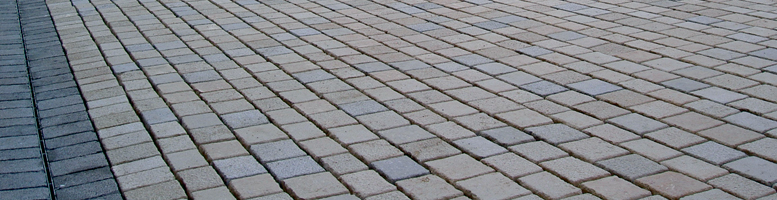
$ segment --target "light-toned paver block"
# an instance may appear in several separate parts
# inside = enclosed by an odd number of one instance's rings
[[[667,197],[675,199],[695,193],[704,191],[712,188],[711,186],[699,181],[678,173],[672,171],[636,179],[636,182],[641,185],[649,188],[653,191]]]
[[[522,187],[510,179],[499,173],[491,173],[456,182],[455,184],[459,187],[463,188],[465,193],[474,197],[474,199],[508,199],[523,195],[530,194],[530,191]]]
[[[302,199],[315,199],[347,193],[348,189],[344,186],[332,175],[326,172],[322,172],[283,180],[284,186],[289,189],[291,194],[296,197]]]
[[[547,172],[542,172],[519,178],[518,180],[520,184],[530,189],[537,194],[545,198],[552,199],[559,199],[579,194],[582,194],[582,190],[570,184],[565,182],[561,179]]]
[[[643,189],[623,179],[619,178],[615,176],[609,176],[601,179],[585,182],[581,186],[587,190],[591,191],[600,197],[607,199],[638,199],[652,195],[650,191]]]
[[[409,194],[412,199],[426,199],[430,200],[435,199],[447,199],[462,195],[463,193],[455,188],[444,180],[434,175],[427,175],[419,177],[400,181],[396,183],[398,187],[402,189],[405,193]]]

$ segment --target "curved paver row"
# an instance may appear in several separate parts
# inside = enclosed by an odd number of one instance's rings
[[[588,199],[707,199],[711,198],[776,199],[777,165],[777,85],[776,3],[767,1],[491,1],[487,0],[393,1],[277,1],[154,0],[134,1],[86,1],[46,1],[86,107],[123,198],[131,199],[166,198],[220,199]]]

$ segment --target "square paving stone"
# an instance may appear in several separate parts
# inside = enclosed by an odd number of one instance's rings
[[[738,175],[734,174],[728,174],[728,175],[716,178],[708,181],[709,184],[715,187],[723,190],[745,199],[754,199],[776,193],[775,192],[775,189],[754,181]]]
[[[330,79],[336,78],[336,77],[329,73],[323,70],[317,69],[318,70],[314,70],[308,71],[292,74],[296,79],[303,83],[308,83],[320,81]]]
[[[771,60],[776,61],[777,61],[777,49],[773,48],[767,48],[765,49],[753,52],[750,52],[750,54],[755,56]]]
[[[474,137],[453,141],[453,144],[469,154],[479,159],[499,154],[507,152],[507,149],[492,142],[482,137]]]
[[[290,30],[291,33],[299,37],[308,36],[312,35],[321,34],[319,31],[312,28],[305,28],[301,29],[296,29]]]
[[[668,168],[659,164],[639,155],[633,154],[628,155],[609,159],[596,162],[596,164],[600,166],[631,181],[633,181],[638,178],[662,172],[667,170]]]
[[[492,129],[489,130],[481,131],[480,134],[502,145],[513,145],[528,142],[534,141],[534,137],[519,130],[513,127],[504,127],[500,128]]]
[[[710,17],[704,16],[697,16],[695,17],[687,18],[686,20],[693,22],[694,22],[707,25],[714,23],[724,21],[722,20]]]
[[[369,62],[371,63],[366,63],[358,64],[353,66],[361,71],[366,73],[382,71],[389,70],[393,69],[391,67],[381,62]]]
[[[777,164],[768,161],[758,157],[750,156],[724,165],[723,167],[733,171],[744,176],[768,185],[774,185],[777,181]]]
[[[241,128],[269,123],[267,117],[257,110],[250,110],[234,113],[226,114],[221,116],[227,125],[233,129],[237,129]]]
[[[661,84],[670,88],[671,88],[685,92],[689,92],[709,87],[709,85],[696,81],[686,78],[677,78],[679,79],[675,79],[667,81],[662,82]]]
[[[368,167],[353,155],[346,153],[322,158],[321,157],[321,162],[326,169],[336,175],[340,175],[360,171],[369,169]]]
[[[622,87],[615,85],[596,79],[592,79],[588,80],[575,83],[569,84],[568,86],[581,92],[589,95],[594,96],[610,92],[616,91],[622,89]]]
[[[528,83],[530,84],[521,85],[520,88],[530,91],[541,96],[545,96],[565,91],[569,90],[568,89],[564,87],[554,83],[547,81],[538,81],[540,82]]]
[[[568,181],[574,184],[578,184],[585,181],[593,180],[610,175],[610,173],[592,164],[583,161],[573,157],[565,157],[559,159],[543,162],[538,165],[558,175]]]
[[[561,179],[547,172],[538,173],[523,177],[518,179],[518,182],[522,185],[531,189],[534,193],[539,195],[547,199],[559,199],[576,195],[582,194],[582,190],[570,184],[565,182]]]
[[[238,198],[245,199],[253,197],[264,196],[275,193],[283,192],[279,185],[270,174],[263,174],[232,180],[228,182],[228,186],[233,189]]]
[[[267,170],[254,158],[250,156],[240,156],[236,157],[213,161],[213,164],[222,176],[228,181],[234,179],[251,176],[258,174],[267,173]]]
[[[664,196],[674,199],[678,199],[681,197],[711,189],[711,186],[699,181],[678,173],[669,171],[663,173],[641,178],[636,181],[639,184],[649,188]]]
[[[401,71],[407,71],[411,70],[427,68],[431,68],[431,66],[421,61],[417,60],[408,60],[410,61],[405,61],[390,63],[390,65],[400,70]]]
[[[608,177],[583,183],[582,187],[588,190],[601,197],[608,199],[638,199],[652,195],[650,191],[643,189],[637,186],[632,183],[620,178],[616,176],[610,176]]]
[[[531,47],[527,47],[519,49],[517,51],[530,56],[536,57],[541,56],[547,54],[553,53],[553,51],[537,46],[529,46]]]
[[[728,171],[720,167],[716,166],[695,158],[685,155],[679,157],[661,162],[661,164],[668,167],[673,170],[687,175],[702,181],[706,181],[710,179],[724,175],[729,173]]]
[[[374,113],[388,110],[386,107],[377,102],[373,100],[370,100],[366,101],[361,101],[345,104],[339,105],[339,107],[347,113],[352,116],[357,116],[361,115]]]
[[[433,172],[447,179],[452,181],[456,181],[465,179],[495,171],[489,167],[469,156],[465,154],[458,154],[460,155],[453,156],[446,158],[437,160],[429,161],[425,163]]]
[[[589,137],[588,135],[570,127],[563,124],[551,124],[549,125],[539,126],[525,129],[528,133],[535,136],[540,138],[545,141],[551,144],[556,145],[567,142],[583,139]]]
[[[294,158],[268,163],[266,165],[269,170],[276,178],[281,180],[294,177],[310,174],[321,172],[325,171],[318,163],[309,156],[300,157]]]
[[[184,79],[187,82],[191,84],[194,83],[198,83],[210,81],[219,80],[223,78],[214,70],[206,70],[204,71],[195,72],[191,73],[187,73],[182,75]]]
[[[250,149],[253,155],[257,157],[262,163],[266,163],[285,159],[307,155],[304,151],[303,151],[291,140],[283,140],[279,141],[260,144],[252,145]]]
[[[629,153],[629,151],[619,147],[611,144],[599,138],[595,137],[583,139],[577,141],[565,143],[558,146],[576,156],[581,158],[589,162],[593,162],[618,156],[624,155]]]
[[[720,165],[747,156],[742,152],[712,141],[709,141],[704,143],[681,149],[684,152],[693,155],[693,156],[711,163],[716,165]]]
[[[663,128],[668,126],[667,125],[658,121],[648,118],[636,113],[633,113],[613,118],[607,121],[639,134],[643,134]]]
[[[508,199],[529,194],[531,194],[530,191],[522,187],[510,179],[499,173],[491,173],[488,174],[468,179],[456,182],[455,184],[461,188],[463,188],[466,193],[481,199]]]
[[[467,54],[469,55],[465,55],[454,57],[452,59],[458,62],[468,66],[475,66],[481,64],[493,62],[493,60],[487,58],[476,54]]]
[[[738,146],[741,144],[759,139],[764,137],[763,134],[758,133],[736,126],[729,124],[726,124],[719,126],[702,131],[697,134],[711,139],[727,146],[734,147]]]
[[[589,8],[591,8],[587,6],[574,3],[565,3],[567,4],[563,4],[552,6],[554,8],[563,10],[568,11],[575,11]]]
[[[344,175],[340,178],[346,185],[350,187],[354,194],[362,198],[388,192],[395,191],[397,190],[397,187],[388,182],[376,172],[372,170],[366,170],[358,172]],[[351,198],[359,199],[354,196]]]
[[[506,175],[511,179],[513,179],[542,171],[544,170],[541,167],[524,158],[513,153],[507,153],[483,159],[482,162],[483,162],[499,171],[500,172]]]
[[[719,189],[713,189],[711,190],[710,190],[694,194],[686,196],[681,199],[685,200],[737,200],[741,199],[737,197],[723,191]]]
[[[442,140],[438,138],[429,139],[405,144],[399,146],[403,151],[410,155],[414,158],[422,162],[430,160],[437,159],[454,155],[461,153],[461,151],[453,146]]]
[[[724,104],[734,101],[746,98],[747,96],[742,94],[723,89],[716,87],[709,87],[709,88],[698,90],[690,93],[716,102]]]
[[[394,182],[410,178],[412,178],[428,174],[429,172],[428,170],[416,162],[412,159],[406,156],[400,156],[402,157],[397,157],[373,162],[369,164],[374,168],[389,180],[389,181]]]
[[[349,193],[349,190],[344,186],[330,173],[319,173],[292,178],[283,180],[285,187],[289,189],[291,194],[297,198],[306,199],[318,199],[330,196]]]
[[[389,143],[385,140],[374,140],[372,141],[364,142],[347,146],[355,155],[359,157],[366,162],[372,162],[385,159],[404,155],[401,151]]]
[[[557,40],[563,41],[567,41],[574,40],[586,37],[586,36],[573,31],[563,31],[565,32],[560,32],[554,33],[547,35],[547,36]]]
[[[420,23],[422,24],[418,24],[408,25],[408,28],[418,32],[422,32],[439,29],[443,28],[445,28],[441,26],[433,23]]]
[[[459,196],[463,195],[463,193],[439,177],[434,175],[427,175],[419,177],[400,181],[396,183],[402,191],[406,192],[411,198],[416,199],[448,199]]]
[[[481,28],[488,30],[500,29],[501,28],[508,27],[508,25],[495,21],[486,21],[482,22],[474,23],[473,25],[478,27]]]
[[[491,63],[487,63],[474,66],[474,68],[475,68],[487,74],[492,75],[497,75],[516,71],[518,70],[514,68],[500,63],[493,62]]]
[[[726,117],[725,116],[724,120],[729,122],[735,124],[763,133],[767,131],[772,129],[777,128],[777,121],[772,120],[768,119],[752,114],[748,112],[742,112]]]

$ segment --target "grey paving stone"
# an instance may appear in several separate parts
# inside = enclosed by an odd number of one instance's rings
[[[0,150],[17,149],[21,148],[38,147],[40,146],[40,142],[39,138],[35,135],[28,135],[26,136],[4,137],[0,137]]]
[[[408,28],[418,32],[422,32],[439,29],[443,28],[445,28],[441,26],[434,23],[430,23],[426,22],[428,23],[424,23],[418,24],[408,25]]]
[[[193,83],[197,83],[211,81],[218,80],[222,79],[220,75],[214,70],[207,70],[203,71],[200,71],[196,72],[188,73],[182,75],[185,81],[191,84]]]
[[[365,73],[375,72],[389,70],[393,69],[389,66],[381,62],[368,62],[370,63],[365,63],[354,65],[354,67]]]
[[[712,141],[709,141],[704,143],[688,147],[682,149],[680,150],[691,155],[695,157],[717,165],[720,165],[746,156],[746,154],[742,152],[723,145],[717,143]]]
[[[213,164],[218,171],[221,176],[228,181],[234,179],[260,174],[267,173],[266,169],[256,161],[256,159],[250,156],[240,156],[236,157],[218,160],[213,161]]]
[[[729,38],[746,42],[755,43],[761,42],[769,39],[763,37],[746,33],[744,33],[738,32],[740,33],[735,33],[727,36],[725,37]]]
[[[575,11],[589,8],[591,8],[587,6],[574,3],[565,3],[567,4],[562,4],[554,6],[552,7],[554,8],[563,10],[568,11]]]
[[[497,75],[515,71],[518,71],[515,68],[499,63],[494,62],[492,63],[480,64],[473,67],[487,74],[492,75]]]
[[[294,53],[294,51],[283,46],[273,46],[275,47],[270,47],[258,49],[255,50],[262,55],[269,57],[272,56],[281,55],[285,54]]]
[[[393,144],[397,145],[432,138],[436,137],[424,129],[423,129],[417,125],[411,125],[380,131],[379,130],[378,134]]]
[[[317,30],[312,28],[304,28],[300,29],[296,29],[290,30],[290,32],[298,37],[308,36],[313,35],[321,34],[322,33]]]
[[[3,168],[0,168],[0,173],[17,173],[26,172],[43,171],[44,167],[43,160],[38,158],[32,158],[30,159],[10,160],[4,161],[0,161],[0,166],[3,166]]]
[[[475,23],[472,25],[488,30],[492,30],[508,27],[508,25],[495,21],[486,21],[482,22]]]
[[[314,82],[336,78],[336,77],[329,73],[323,70],[317,69],[318,70],[314,70],[303,72],[292,74],[296,79],[303,83],[309,83]]]
[[[0,161],[13,160],[23,159],[34,158],[40,158],[41,154],[40,153],[40,149],[39,147],[35,147],[33,148],[16,149],[6,150],[0,150]]]
[[[299,176],[321,172],[326,171],[308,155],[303,157],[299,157],[268,163],[266,165],[271,173],[278,179],[285,179]]]
[[[115,180],[110,179],[103,180],[77,186],[60,189],[56,191],[57,198],[64,199],[83,199],[99,197],[104,195],[118,192],[119,190]]]
[[[475,66],[481,64],[493,62],[494,61],[490,59],[476,54],[469,54],[465,55],[459,56],[451,58],[453,59],[453,60],[458,62],[467,66]]]
[[[0,190],[17,189],[36,187],[45,187],[47,184],[47,177],[46,172],[40,171],[38,172],[16,173],[9,174],[5,173],[0,174],[0,179],[4,184],[0,185]]]
[[[668,168],[639,155],[635,154],[630,154],[623,156],[609,159],[596,162],[596,164],[604,168],[613,173],[632,181],[636,180],[638,178],[650,175],[655,174],[668,170]]]
[[[474,137],[456,140],[457,141],[453,141],[453,144],[474,157],[480,159],[491,156],[501,154],[507,152],[507,149],[482,137],[478,136],[479,137]]]
[[[109,167],[102,167],[98,168],[80,172],[64,175],[62,176],[52,177],[53,185],[57,186],[57,188],[65,188],[98,181],[108,179],[114,179],[113,173]]]
[[[754,156],[750,156],[745,158],[734,161],[722,166],[725,168],[735,172],[741,175],[755,180],[762,183],[769,185],[774,185],[777,181],[777,164]]]
[[[624,128],[639,134],[643,134],[663,128],[669,126],[661,122],[648,118],[636,113],[632,113],[614,118],[608,120],[608,121],[617,125]]]
[[[508,24],[510,23],[522,21],[529,20],[527,19],[519,16],[513,15],[507,15],[509,16],[505,16],[492,19],[494,21],[495,21]]]
[[[745,56],[745,54],[743,54],[727,50],[720,48],[711,48],[713,49],[709,49],[697,52],[697,53],[721,60],[730,60],[741,57]]]
[[[386,107],[377,102],[373,100],[369,100],[365,101],[361,101],[345,104],[339,105],[340,108],[347,113],[352,116],[357,116],[361,115],[374,113],[388,110]]]
[[[0,196],[10,199],[51,199],[50,189],[47,187],[36,187],[34,188],[17,189],[11,190],[0,190]]]
[[[56,126],[75,122],[80,121],[88,121],[89,119],[88,114],[84,111],[78,111],[80,112],[66,114],[52,117],[44,118],[39,118],[39,126],[43,128],[52,126]]]
[[[169,73],[165,74],[157,75],[149,77],[150,81],[155,85],[159,85],[160,84],[176,82],[185,80],[181,77],[181,75],[177,73]],[[192,75],[190,78],[194,78]]]
[[[482,131],[481,130],[480,134],[502,145],[514,145],[527,142],[534,141],[534,137],[519,130],[513,127],[506,127],[498,128]]]
[[[396,62],[390,63],[390,65],[402,71],[407,71],[417,69],[430,68],[431,66],[421,61],[417,60],[408,60],[410,61],[406,61]]]
[[[777,121],[772,120],[768,119],[752,114],[748,112],[742,112],[723,118],[727,122],[739,125],[752,130],[763,133],[767,131],[772,129],[777,128]]]
[[[722,20],[715,18],[704,16],[698,16],[694,17],[688,18],[685,20],[689,21],[707,25],[714,23],[720,22],[724,20]]]
[[[252,154],[257,157],[263,163],[265,163],[307,155],[304,151],[299,148],[292,140],[282,140],[280,141],[272,142],[260,144],[252,145],[250,148]]]
[[[719,189],[714,189],[710,190],[694,194],[683,197],[682,200],[737,200],[741,199],[737,197],[727,193]]]
[[[777,49],[773,48],[767,48],[765,49],[759,50],[757,51],[751,52],[748,54],[752,55],[766,59],[777,61]]]
[[[512,84],[518,86],[534,82],[540,81],[543,80],[535,76],[521,71],[516,71],[518,72],[514,72],[497,76],[497,78],[498,78],[504,81]]]
[[[175,121],[177,121],[177,118],[169,108],[165,107],[165,108],[154,109],[154,110],[143,111],[140,113],[146,123],[150,125],[155,124],[166,122]]]
[[[250,110],[246,111],[227,114],[220,116],[228,126],[233,129],[237,129],[252,126],[264,124],[269,123],[267,117],[257,110]]]
[[[764,68],[763,69],[763,70],[771,72],[777,74],[777,65],[772,65],[772,66]]]
[[[547,35],[547,36],[557,40],[563,41],[567,41],[579,39],[586,37],[586,36],[573,31],[563,31],[565,32],[560,32],[554,33]]]
[[[342,194],[344,195],[340,195],[324,198],[320,200],[361,200],[360,198],[354,195],[348,194]]]
[[[553,51],[537,46],[529,46],[531,47],[527,47],[516,50],[524,54],[535,57],[541,56],[547,54],[553,53]]]
[[[528,128],[524,130],[530,134],[535,136],[551,144],[556,145],[567,142],[588,138],[589,136],[586,134],[563,124],[551,124],[547,125]]]
[[[406,156],[391,158],[370,163],[370,166],[374,168],[381,174],[387,178],[392,183],[397,181],[429,174],[429,170],[428,170],[416,162],[412,159]]]
[[[200,61],[202,61],[202,58],[198,55],[192,54],[188,54],[190,55],[184,55],[171,57],[167,58],[170,63],[173,64],[179,64],[190,63]]]
[[[101,167],[108,166],[107,160],[104,154],[100,153],[93,154],[84,156],[49,163],[49,169],[52,176],[58,176],[67,174]]]
[[[615,85],[596,79],[591,79],[589,80],[583,81],[575,83],[569,84],[568,87],[570,87],[586,94],[593,96],[615,91],[622,89],[622,87]]]
[[[709,87],[709,88],[698,90],[690,93],[696,95],[697,95],[716,102],[724,104],[734,101],[746,98],[748,96],[738,93],[734,92],[717,87]]]
[[[530,91],[541,96],[545,96],[565,91],[569,90],[568,89],[564,87],[554,83],[547,81],[542,80],[544,81],[540,81],[523,85],[520,86],[522,89]]]
[[[584,9],[573,11],[575,12],[584,15],[590,16],[594,16],[610,13],[612,12],[610,11],[597,8],[586,8],[588,9]]]
[[[710,86],[707,84],[696,81],[686,78],[677,78],[679,79],[675,79],[667,81],[661,82],[661,84],[667,87],[678,90],[684,92],[690,92],[708,87]]]
[[[59,148],[55,149],[51,149],[46,151],[48,161],[57,161],[77,157],[91,154],[96,153],[102,153],[102,147],[100,143],[96,141],[92,141],[90,142],[82,143]]]

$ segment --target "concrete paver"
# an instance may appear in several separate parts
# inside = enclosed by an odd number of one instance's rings
[[[0,26],[0,165],[11,166],[0,174],[0,195],[16,198],[85,198],[352,199],[653,199],[770,198],[776,192],[774,140],[777,132],[775,70],[777,3],[765,1],[489,1],[485,0],[447,1],[342,1],[223,1],[201,0],[93,1],[37,0],[33,1],[3,1]]]

